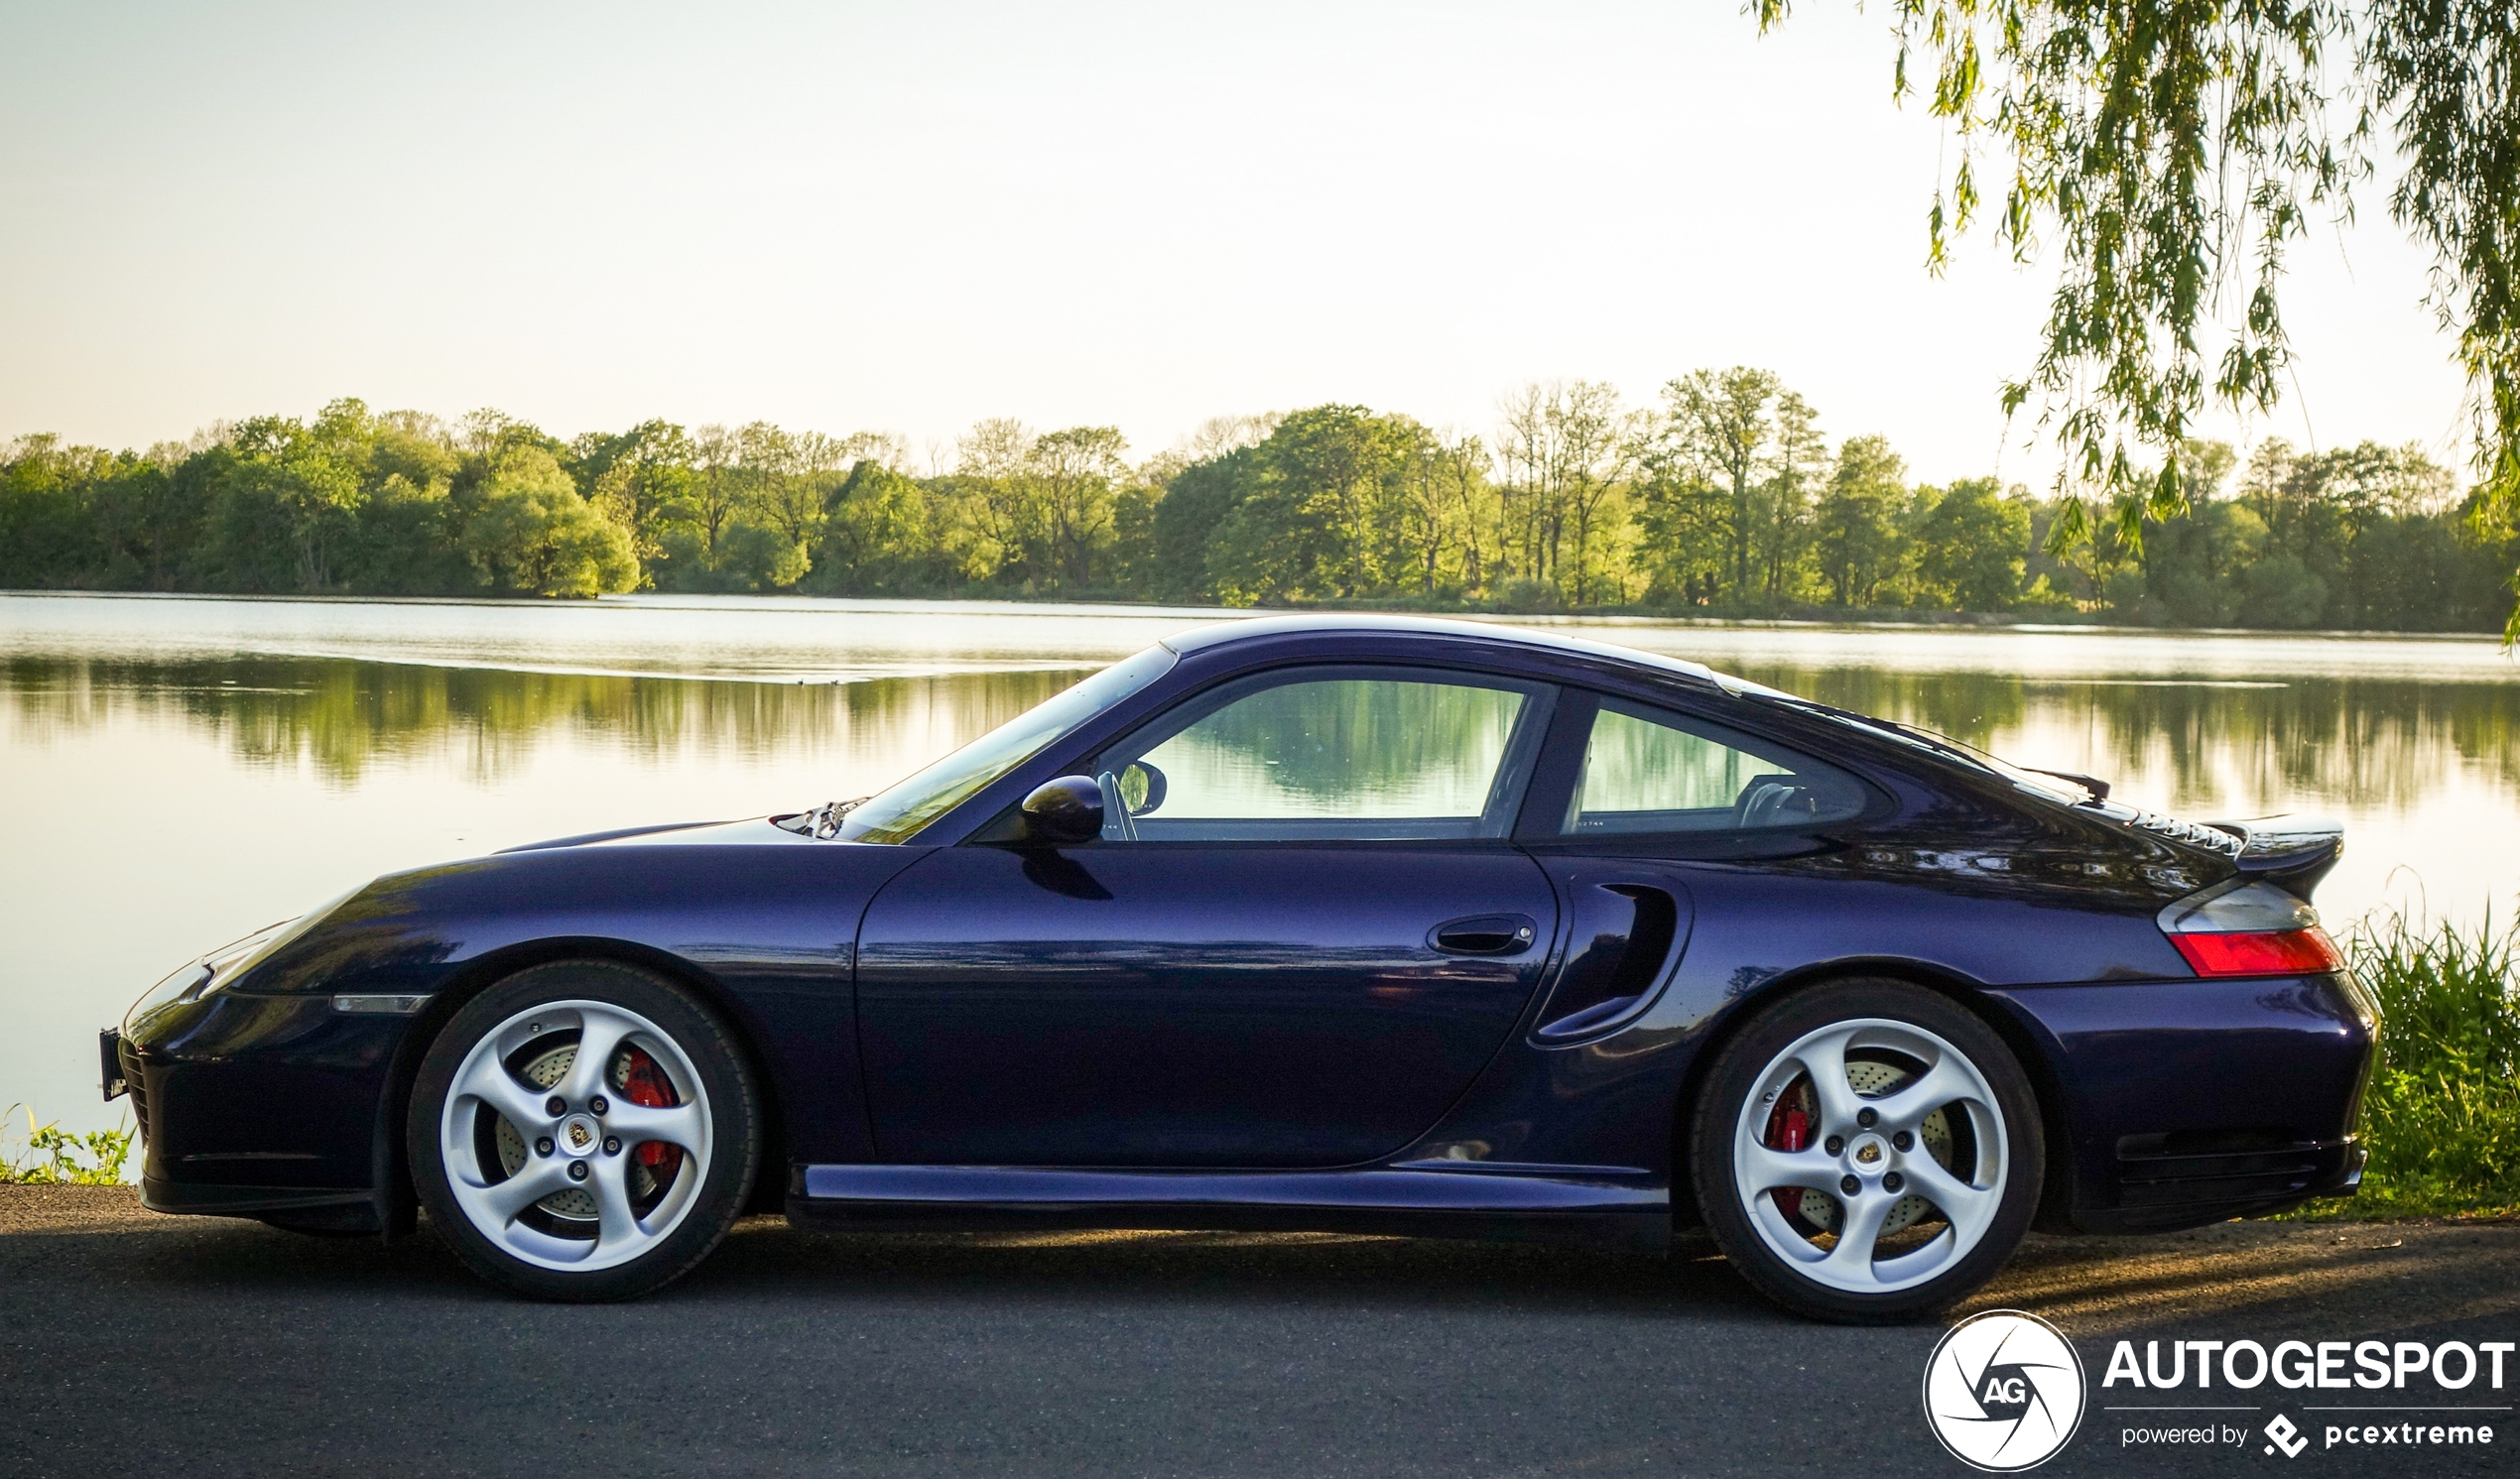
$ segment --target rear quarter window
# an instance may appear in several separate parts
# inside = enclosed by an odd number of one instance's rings
[[[1606,699],[1599,704],[1586,745],[1582,769],[1561,831],[1569,836],[1726,831],[1805,827],[1851,819],[1865,811],[1869,793],[1850,773],[1773,742],[1622,700]]]

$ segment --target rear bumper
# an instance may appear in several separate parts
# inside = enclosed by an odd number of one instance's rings
[[[2361,1095],[2375,1052],[2375,1020],[2333,975],[2234,980],[2158,981],[2013,989],[1991,993],[2035,1047],[2046,1078],[2050,1171],[2042,1223],[2092,1232],[2163,1231],[2287,1210],[2315,1197],[2351,1194],[2357,1187],[2366,1154],[2355,1133]]]
[[[2110,1208],[2079,1208],[2073,1220],[2081,1230],[2097,1232],[2140,1232],[2173,1230],[2236,1217],[2261,1216],[2291,1209],[2318,1197],[2351,1196],[2358,1188],[2367,1150],[2357,1142],[2345,1141],[2205,1154],[2120,1156],[2117,1167],[2117,1204]]]

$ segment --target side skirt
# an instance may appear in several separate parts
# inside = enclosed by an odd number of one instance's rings
[[[958,1231],[1127,1229],[1330,1232],[1549,1243],[1660,1256],[1668,1251],[1672,1227],[1668,1190],[1649,1172],[1622,1168],[1482,1166],[1479,1170],[1437,1170],[1418,1165],[1337,1171],[1184,1171],[934,1166],[814,1165],[793,1167],[786,1211],[793,1225],[823,1231]]]

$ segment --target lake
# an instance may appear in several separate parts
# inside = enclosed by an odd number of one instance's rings
[[[639,597],[567,604],[0,595],[0,770],[7,792],[0,831],[0,1107],[20,1101],[75,1130],[114,1124],[123,1110],[97,1101],[94,1031],[190,955],[336,894],[361,877],[546,837],[639,823],[755,815],[867,794],[1167,632],[1249,613],[1116,606]],[[2318,810],[2348,822],[2348,849],[2318,900],[2332,924],[2385,904],[2474,921],[2520,894],[2520,668],[2489,639],[2168,635],[2085,629],[1853,629],[1545,618],[1531,623],[1680,656],[1828,702],[1931,726],[2021,763],[2108,778],[2118,799],[2197,819]]]

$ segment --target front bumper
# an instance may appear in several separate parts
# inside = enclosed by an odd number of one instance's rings
[[[240,1216],[302,1213],[326,1213],[321,1221],[347,1230],[374,1231],[380,1225],[375,1196],[369,1187],[329,1190],[244,1184],[172,1181],[143,1174],[141,1201],[150,1210],[171,1214]]]
[[[412,1015],[369,1008],[369,998],[220,994],[149,1009],[100,1044],[109,1098],[119,1076],[145,1143],[141,1181],[143,1205],[169,1213],[257,1216],[276,1213],[349,1228],[382,1217],[383,1169],[391,1165],[382,1105]]]
[[[2048,1129],[2050,1171],[2042,1223],[2092,1232],[2164,1231],[2286,1210],[2319,1196],[2350,1195],[2358,1186],[2366,1152],[2355,1134],[2361,1094],[2376,1052],[2376,1022],[2335,976],[2151,981],[2011,989],[1990,994],[2035,1044],[2049,1078],[2043,1097],[2057,1110]]]

